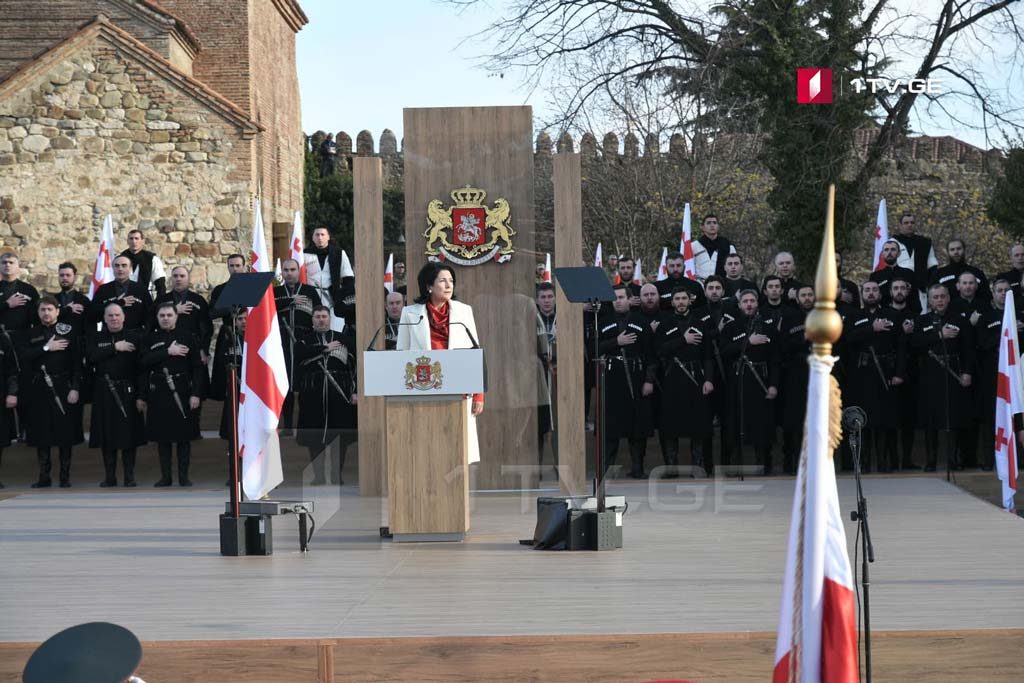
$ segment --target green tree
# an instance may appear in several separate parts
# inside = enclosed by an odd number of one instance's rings
[[[1009,150],[1003,165],[1003,175],[996,181],[988,207],[988,216],[1002,228],[1016,237],[1024,237],[1024,147],[1017,147]]]

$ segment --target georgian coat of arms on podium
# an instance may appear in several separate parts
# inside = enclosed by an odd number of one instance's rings
[[[485,190],[468,186],[450,192],[454,204],[446,209],[440,200],[432,200],[427,207],[427,230],[422,234],[426,239],[425,253],[430,261],[448,261],[463,266],[474,266],[493,260],[498,263],[504,263],[510,260],[514,251],[511,237],[516,234],[510,223],[510,206],[506,199],[498,198],[490,209],[484,204],[487,194]]]
[[[408,362],[405,369],[405,385],[407,389],[427,390],[440,389],[443,385],[443,376],[441,362],[433,361],[427,356],[421,356],[416,359],[416,363]]]

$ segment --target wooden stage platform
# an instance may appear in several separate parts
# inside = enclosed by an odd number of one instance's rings
[[[319,526],[308,555],[299,554],[295,518],[275,519],[274,556],[225,559],[218,554],[217,519],[224,496],[223,488],[47,491],[23,493],[0,502],[0,682],[16,681],[33,644],[67,626],[91,620],[110,620],[132,629],[146,644],[142,676],[148,681],[483,681],[638,681],[669,678],[709,681],[765,680],[770,672],[793,480],[768,478],[748,480],[613,483],[610,492],[628,496],[624,550],[606,553],[536,552],[517,543],[532,535],[536,493],[475,495],[471,536],[460,545],[394,545],[378,538],[377,528],[386,522],[383,501],[358,497],[350,488],[316,488]],[[934,477],[872,477],[865,482],[878,561],[872,566],[872,617],[876,638],[875,680],[1018,681],[1024,639],[1024,522]],[[853,508],[852,479],[839,481],[843,510]],[[279,498],[310,497],[310,490],[284,492]]]

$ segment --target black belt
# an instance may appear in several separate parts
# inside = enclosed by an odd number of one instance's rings
[[[869,352],[860,352],[858,356],[857,367],[869,367],[874,365],[874,360]],[[895,363],[895,353],[877,353],[876,356],[880,363]]]
[[[764,376],[768,375],[767,366],[767,362],[763,361],[733,361],[732,366],[734,372],[740,364],[750,369],[755,369],[760,374]]]

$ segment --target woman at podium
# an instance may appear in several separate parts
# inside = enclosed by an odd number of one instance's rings
[[[454,299],[456,276],[450,266],[435,262],[427,262],[421,269],[417,277],[420,294],[414,303],[404,308],[399,327],[396,350],[433,350],[478,348],[478,336],[471,307]],[[478,462],[480,458],[475,419],[483,410],[485,396],[481,393],[466,398],[466,402],[470,417],[469,442],[469,463]]]

